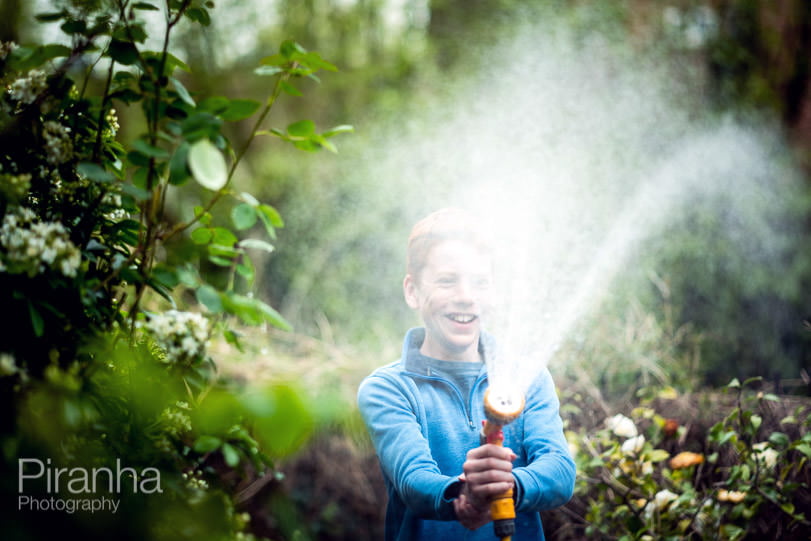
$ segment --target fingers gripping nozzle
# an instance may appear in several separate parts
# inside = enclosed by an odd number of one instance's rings
[[[524,408],[524,398],[522,394],[514,391],[493,391],[489,389],[485,392],[484,401],[485,419],[481,436],[482,443],[489,443],[502,446],[504,438],[502,427],[516,419]],[[513,490],[509,489],[495,497],[490,504],[491,517],[493,521],[495,535],[504,541],[508,541],[515,532],[515,510],[513,498]]]

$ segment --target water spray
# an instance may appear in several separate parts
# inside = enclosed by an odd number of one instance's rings
[[[502,446],[504,440],[503,427],[516,419],[523,410],[525,402],[522,392],[512,389],[499,389],[494,392],[492,387],[485,392],[484,401],[484,408],[486,420],[484,421],[481,436],[482,444],[487,443]],[[504,541],[509,541],[515,531],[515,510],[512,488],[494,497],[490,504],[491,516],[495,535]]]

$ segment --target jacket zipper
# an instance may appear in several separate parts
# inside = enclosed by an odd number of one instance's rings
[[[467,420],[470,430],[476,430],[477,428],[472,418],[473,399],[477,388],[487,376],[480,374],[474,382],[470,392],[467,406],[461,392],[453,383],[446,379],[438,376],[428,376],[411,372],[410,375],[424,380],[440,382],[448,386],[453,390]]]

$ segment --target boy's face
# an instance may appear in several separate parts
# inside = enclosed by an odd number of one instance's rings
[[[426,336],[421,351],[424,355],[443,360],[479,361],[478,344],[482,326],[481,317],[490,307],[492,274],[490,257],[475,245],[464,241],[450,240],[439,243],[430,250],[424,266],[417,277],[407,275],[404,281],[404,291],[407,304],[413,309],[418,310],[425,324]]]

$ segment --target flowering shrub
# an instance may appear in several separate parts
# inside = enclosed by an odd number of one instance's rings
[[[81,261],[81,254],[71,240],[65,227],[60,222],[41,222],[31,209],[24,207],[12,207],[6,214],[0,228],[0,243],[4,250],[0,264],[0,271],[12,274],[27,274],[30,278],[48,271],[60,273],[66,277],[75,277]]]
[[[114,520],[134,538],[229,538],[247,526],[246,517],[234,511],[233,480],[273,474],[273,458],[292,451],[309,432],[312,416],[293,390],[283,387],[251,389],[218,378],[207,344],[217,333],[239,347],[231,322],[289,328],[280,314],[249,292],[255,275],[252,257],[274,249],[270,243],[284,223],[276,210],[233,185],[233,174],[257,133],[271,134],[304,150],[336,149],[329,138],[352,129],[344,125],[320,134],[309,119],[264,132],[262,126],[281,93],[300,95],[295,80],[337,68],[293,41],[282,42],[278,52],[263,59],[255,75],[273,79],[265,101],[200,96],[183,85],[180,73],[192,70],[169,50],[179,24],[209,24],[213,3],[200,0],[167,0],[160,4],[117,0],[113,2],[62,2],[58,11],[36,15],[41,22],[58,22],[68,44],[22,45],[0,43],[0,209],[0,304],[12,317],[4,327],[0,358],[0,396],[10,415],[0,426],[1,457],[9,471],[17,471],[16,456],[45,456],[60,466],[107,465],[118,460],[132,468],[141,465],[162,468],[165,491],[147,503],[132,501]],[[14,515],[12,536],[42,538],[49,528],[84,528],[84,522]],[[181,221],[166,210],[167,193],[192,190],[206,202]],[[223,132],[224,124],[253,118],[253,129],[245,144],[235,149]],[[140,133],[131,140],[120,141],[117,107]],[[150,10],[164,13],[162,29],[149,28],[141,14]],[[163,48],[153,52],[145,46],[152,31],[161,31]],[[211,279],[199,261],[223,270],[226,281]],[[256,223],[263,225],[266,238],[245,238]],[[229,221],[215,220],[214,211],[230,204]],[[172,253],[195,253],[192,260],[180,261]],[[162,519],[146,520],[139,512],[159,513]]]
[[[569,434],[578,468],[575,505],[570,505],[579,519],[587,536],[623,539],[728,539],[761,538],[765,535],[789,539],[804,539],[811,525],[805,511],[811,499],[811,480],[807,466],[811,453],[811,412],[800,406],[794,413],[776,421],[781,430],[765,431],[762,411],[769,411],[769,404],[778,402],[777,396],[761,393],[744,394],[744,388],[755,382],[756,378],[742,384],[735,380],[726,389],[737,393],[735,405],[729,413],[710,428],[701,447],[694,450],[678,450],[688,430],[674,419],[667,419],[647,405],[635,408],[629,417],[619,414],[607,419],[603,427],[592,433]]]
[[[204,357],[210,334],[209,321],[199,314],[190,312],[181,312],[174,309],[151,316],[147,324],[147,328],[165,353],[167,361],[177,363],[188,362]]]

